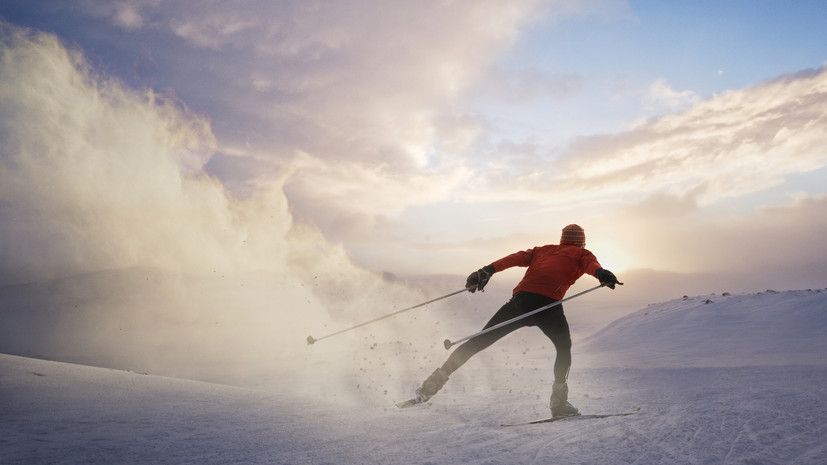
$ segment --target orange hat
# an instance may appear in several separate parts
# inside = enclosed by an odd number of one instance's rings
[[[585,233],[583,229],[579,225],[571,224],[563,228],[562,233],[560,244],[563,245],[571,245],[575,246],[584,247],[585,245]]]

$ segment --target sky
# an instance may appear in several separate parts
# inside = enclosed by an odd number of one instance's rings
[[[657,276],[743,290],[824,287],[827,266],[827,80],[827,6],[818,1],[643,2],[633,1],[302,1],[37,1],[7,0],[0,3],[0,235],[0,284],[14,284],[110,269],[153,267],[194,272],[268,270],[301,276],[377,273],[404,279],[420,276],[464,275],[509,253],[559,241],[560,229],[571,222],[585,227],[588,247],[606,267],[643,292],[653,292]]]

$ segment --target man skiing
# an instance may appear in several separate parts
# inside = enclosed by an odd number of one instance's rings
[[[488,328],[562,299],[570,286],[585,273],[595,277],[603,284],[613,289],[618,282],[614,274],[602,268],[594,255],[585,248],[585,232],[580,226],[573,224],[563,228],[559,245],[546,245],[508,255],[474,272],[467,278],[466,287],[470,292],[482,291],[494,273],[516,266],[527,267],[524,277],[514,289],[512,298],[497,311],[484,328]],[[571,365],[571,341],[569,327],[561,304],[489,332],[473,337],[458,347],[441,367],[435,370],[416,391],[416,403],[427,401],[443,387],[451,374],[475,354],[517,329],[527,326],[538,326],[555,346],[554,380],[550,402],[552,417],[579,415],[579,410],[568,402],[567,376]]]

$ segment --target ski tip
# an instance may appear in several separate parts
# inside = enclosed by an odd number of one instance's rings
[[[397,402],[395,404],[398,408],[403,409],[417,404],[418,403],[415,398],[414,399],[410,399],[405,401]]]
[[[422,402],[415,398],[413,398],[408,400],[400,402],[396,402],[395,404],[399,409],[403,409],[411,407],[417,405],[430,406],[433,404],[430,402]]]

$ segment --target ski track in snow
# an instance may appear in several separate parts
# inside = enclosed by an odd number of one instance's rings
[[[195,463],[354,464],[827,464],[827,362],[827,352],[813,335],[824,334],[827,292],[798,292],[724,298],[679,300],[651,306],[616,322],[587,341],[575,341],[575,363],[570,376],[570,400],[585,413],[616,413],[642,408],[638,415],[504,428],[499,423],[546,418],[553,348],[538,335],[509,336],[459,370],[429,407],[395,410],[392,397],[405,398],[409,392],[361,397],[323,397],[311,389],[301,396],[264,386],[245,388],[0,354],[0,464]],[[761,339],[779,356],[767,358],[766,350],[751,356],[740,350],[737,357],[725,352],[735,346],[756,348]],[[398,344],[372,344],[370,354],[392,357]],[[419,379],[430,372],[405,373],[405,378]],[[326,383],[323,370],[316,370],[320,386]],[[681,361],[682,346],[693,347]],[[653,330],[668,334],[646,339]],[[318,353],[331,358],[335,349]],[[353,387],[364,373],[355,373]],[[363,379],[362,391],[370,387]]]

